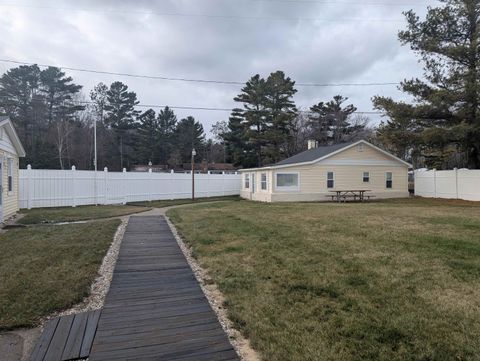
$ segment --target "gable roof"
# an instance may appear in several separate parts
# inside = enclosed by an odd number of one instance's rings
[[[10,139],[19,157],[25,157],[26,154],[22,144],[9,117],[5,116],[0,116],[0,127],[4,128]]]
[[[311,164],[323,160],[340,152],[355,146],[361,143],[365,144],[395,160],[409,167],[413,166],[405,161],[378,147],[364,140],[360,140],[355,142],[343,143],[327,146],[323,146],[307,150],[277,163],[271,166],[258,168],[244,169],[239,171],[245,171],[259,169],[271,169],[288,167],[296,165],[300,165]]]
[[[301,163],[314,161],[318,159],[329,155],[330,154],[348,146],[349,145],[353,144],[353,142],[348,143],[343,143],[332,145],[326,146],[322,146],[310,149],[297,154],[289,158],[283,160],[275,164],[274,166],[277,166],[291,164]]]

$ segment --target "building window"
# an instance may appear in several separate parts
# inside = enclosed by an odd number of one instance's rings
[[[357,148],[358,152],[363,152],[364,150],[364,145],[365,144],[361,143],[357,145]]]
[[[244,187],[245,189],[249,189],[250,187],[250,178],[249,174],[245,174],[244,183]]]
[[[393,177],[392,172],[386,172],[386,188],[387,188],[391,189],[393,185]]]
[[[364,183],[368,183],[369,181],[369,172],[363,172],[363,181]]]
[[[327,172],[327,188],[334,188],[334,172]]]
[[[13,190],[13,160],[12,158],[8,158],[8,192],[12,192]]]
[[[283,190],[298,190],[299,188],[299,174],[297,173],[277,173],[276,176],[276,189]]]
[[[267,175],[266,173],[262,173],[261,176],[261,189],[263,190],[267,190]]]

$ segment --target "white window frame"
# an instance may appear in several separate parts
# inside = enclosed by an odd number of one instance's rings
[[[13,170],[14,166],[14,159],[12,158],[7,158],[7,186],[8,194],[12,194],[14,191],[14,178],[13,174],[14,174]]]
[[[245,173],[244,176],[244,189],[250,189],[250,175],[249,173]]]
[[[362,182],[365,183],[370,183],[370,172],[368,171],[363,171],[362,174]],[[365,174],[368,174],[367,179],[368,177],[368,181],[365,181]]]
[[[268,173],[264,172],[260,174],[260,190],[263,191],[267,191],[268,189]],[[265,176],[265,181],[263,180],[263,176]]]
[[[290,172],[286,171],[283,171],[279,172],[275,172],[275,177],[274,175],[275,181],[275,190],[278,191],[296,192],[300,191],[300,181],[301,183],[300,177],[300,173],[291,171]],[[298,183],[297,181],[297,186],[279,186],[277,185],[278,175],[280,175],[281,174],[293,174],[297,175]]]
[[[326,188],[329,189],[335,189],[336,180],[335,176],[335,172],[333,171],[327,171],[326,174]],[[328,183],[329,179],[328,177],[329,173],[332,173],[333,177],[334,178],[330,180],[333,180],[333,187],[328,187]]]
[[[393,172],[389,171],[387,172],[385,172],[385,189],[393,189]],[[390,178],[391,183],[391,187],[387,187],[387,183],[388,179],[387,174],[390,174],[391,176],[391,180]]]

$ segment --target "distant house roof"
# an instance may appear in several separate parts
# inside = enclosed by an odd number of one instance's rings
[[[364,140],[360,140],[355,142],[343,143],[327,146],[322,146],[305,151],[277,163],[271,166],[239,170],[242,171],[246,171],[258,169],[271,169],[287,167],[299,164],[310,164],[322,160],[358,144],[363,143],[373,148],[399,162],[407,166],[411,167],[412,165],[405,161],[374,145]]]
[[[349,143],[342,143],[333,145],[325,146],[321,146],[304,151],[289,158],[283,160],[275,164],[274,166],[286,165],[291,164],[301,163],[313,161],[326,156],[330,154],[348,146],[355,143],[351,142]]]
[[[13,145],[19,157],[25,157],[26,154],[22,144],[9,117],[5,116],[0,116],[0,127],[6,128],[5,129],[5,130],[10,138]]]

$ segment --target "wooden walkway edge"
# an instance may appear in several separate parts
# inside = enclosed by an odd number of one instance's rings
[[[99,321],[90,356],[89,361],[128,360],[238,360],[238,357],[208,302],[172,233],[165,219],[159,216],[131,216],[126,228],[112,280]]]

